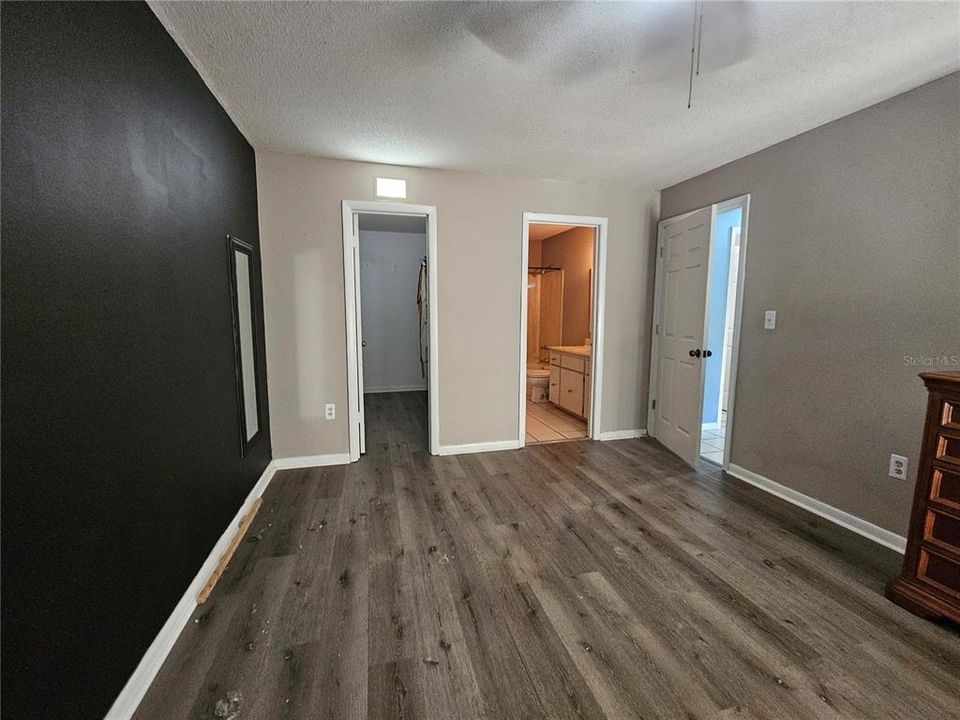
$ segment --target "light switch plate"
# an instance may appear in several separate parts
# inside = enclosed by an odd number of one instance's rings
[[[325,406],[325,420],[335,420],[335,403],[326,403]]]
[[[763,326],[765,330],[771,330],[775,329],[776,325],[776,310],[767,310],[764,314],[764,322]]]

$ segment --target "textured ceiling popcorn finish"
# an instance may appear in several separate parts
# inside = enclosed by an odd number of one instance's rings
[[[622,184],[648,188],[665,187],[900,93],[960,68],[960,5],[956,2],[705,2],[700,72],[694,83],[692,109],[686,107],[693,1],[644,3],[210,2],[154,2],[150,5],[256,149],[383,163],[474,171],[502,175]]]

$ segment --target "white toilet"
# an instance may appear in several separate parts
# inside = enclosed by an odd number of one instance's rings
[[[549,402],[549,389],[550,371],[548,367],[544,367],[537,365],[531,364],[527,366],[527,386],[528,396],[531,401],[537,403]]]

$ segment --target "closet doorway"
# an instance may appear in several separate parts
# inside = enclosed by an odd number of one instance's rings
[[[435,207],[373,201],[342,201],[344,277],[347,343],[349,445],[351,463],[367,451],[368,435],[380,444],[402,444],[410,451],[426,450],[435,455],[439,450],[437,341],[436,212]]]
[[[518,446],[590,438],[599,440],[602,376],[602,345],[607,218],[535,213],[524,213],[521,243],[521,313]]]

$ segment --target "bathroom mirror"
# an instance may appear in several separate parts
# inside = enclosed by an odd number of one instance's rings
[[[260,429],[256,364],[253,295],[253,248],[235,237],[227,235],[230,264],[233,328],[235,351],[235,365],[241,445],[241,455],[245,455],[247,451],[257,439]]]

